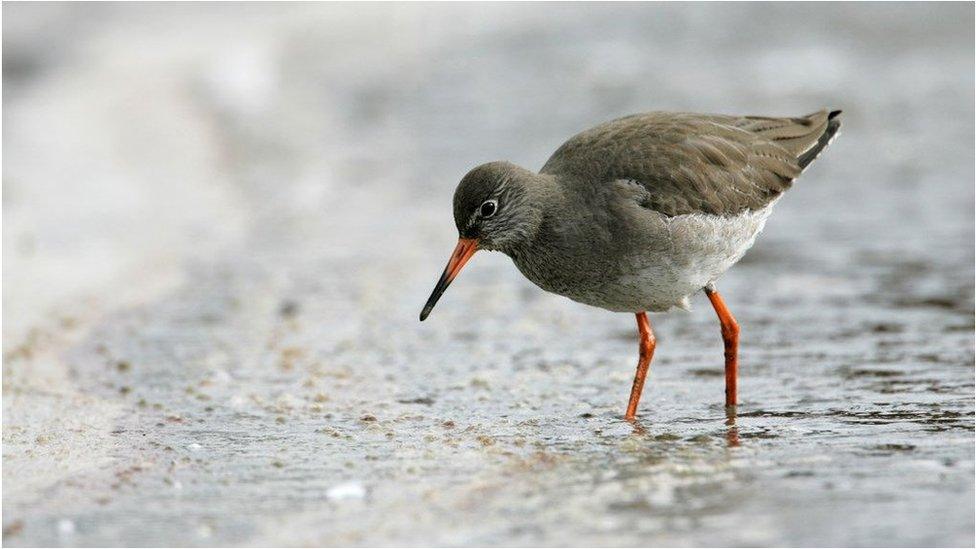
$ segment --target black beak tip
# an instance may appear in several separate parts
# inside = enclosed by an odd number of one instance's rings
[[[426,320],[432,310],[433,307],[429,306],[425,306],[423,310],[421,312],[419,316],[419,319],[422,323],[422,321]]]

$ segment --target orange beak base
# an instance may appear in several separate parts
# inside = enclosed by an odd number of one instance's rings
[[[457,275],[465,264],[478,249],[478,243],[477,239],[470,239],[460,238],[457,245],[454,250],[444,271],[437,283],[431,295],[425,305],[419,317],[421,321],[426,319],[441,296]]]

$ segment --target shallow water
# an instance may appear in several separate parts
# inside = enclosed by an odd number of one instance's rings
[[[964,5],[322,6],[4,6],[3,524],[5,545],[974,545],[973,7]],[[641,110],[662,109],[780,114],[809,112],[824,107],[845,109],[843,134],[779,204],[758,244],[718,285],[741,325],[740,406],[733,416],[724,411],[721,337],[707,299],[696,297],[693,312],[652,316],[658,347],[636,425],[621,420],[637,357],[634,318],[590,308],[538,291],[500,254],[477,255],[423,324],[415,319],[454,243],[449,197],[458,178],[473,165],[502,157],[536,169],[566,136],[595,122]]]

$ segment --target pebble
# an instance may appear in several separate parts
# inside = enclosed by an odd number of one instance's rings
[[[365,487],[360,483],[356,481],[350,481],[333,486],[326,491],[326,497],[331,500],[336,501],[361,499],[365,497],[366,493]]]

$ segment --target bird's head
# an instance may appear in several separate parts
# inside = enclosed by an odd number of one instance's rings
[[[464,175],[455,192],[453,202],[454,216],[459,235],[459,241],[441,277],[420,316],[421,321],[426,318],[442,294],[474,253],[478,250],[495,250],[509,253],[531,239],[541,223],[542,213],[538,198],[542,176],[508,162],[499,161],[480,165]]]
[[[538,225],[541,214],[531,201],[534,180],[538,175],[508,162],[499,161],[481,165],[473,169],[464,176],[456,189],[453,200],[454,218],[461,239],[477,240],[479,249],[505,251],[517,246],[533,235]]]

